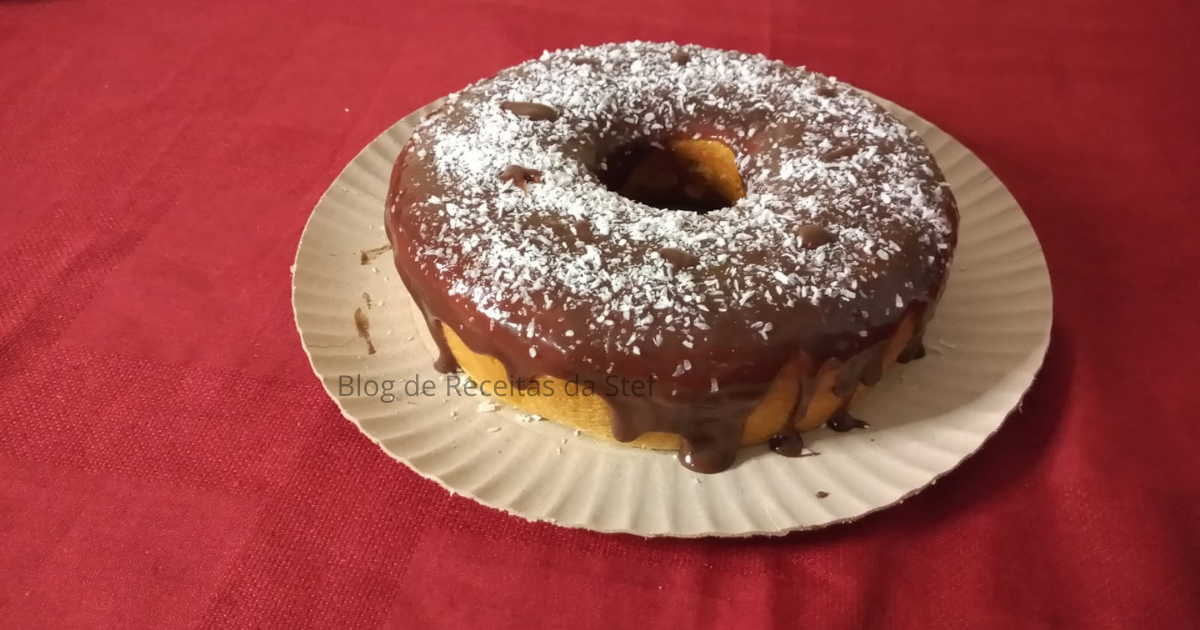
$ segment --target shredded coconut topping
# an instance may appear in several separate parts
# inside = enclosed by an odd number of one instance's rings
[[[791,309],[802,308],[893,314],[922,294],[912,285],[876,292],[876,280],[894,268],[918,269],[947,264],[952,229],[943,207],[945,193],[928,151],[914,133],[865,96],[825,76],[753,55],[689,46],[636,42],[547,53],[448,97],[446,105],[423,121],[407,147],[407,167],[423,172],[406,208],[413,254],[423,269],[454,279],[448,293],[471,302],[483,314],[519,334],[552,338],[563,347],[592,343],[628,355],[669,345],[710,343],[711,330],[742,326],[765,345]],[[701,123],[734,148],[747,194],[731,206],[704,214],[650,207],[608,190],[597,178],[593,147],[618,145],[640,139],[698,135]],[[500,106],[510,102],[537,103],[555,109],[555,119],[530,119]],[[499,176],[511,164],[541,173],[541,181],[519,189]],[[837,238],[815,248],[794,231],[800,224],[818,224]],[[696,264],[677,270],[659,252],[668,248],[695,256]],[[585,314],[590,331],[570,329],[554,313]],[[672,60],[681,48],[689,55],[686,64]],[[675,375],[691,369],[685,360]]]

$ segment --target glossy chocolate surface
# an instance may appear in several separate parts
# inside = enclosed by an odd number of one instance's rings
[[[746,419],[788,361],[802,361],[802,388],[791,417],[803,419],[822,373],[836,370],[835,394],[848,399],[859,384],[874,384],[882,375],[885,348],[906,317],[917,319],[917,331],[901,359],[917,358],[923,329],[943,286],[958,227],[956,206],[925,146],[874,103],[825,77],[756,57],[695,47],[632,43],[552,53],[463,90],[423,123],[396,161],[384,213],[400,276],[429,323],[441,350],[437,370],[457,368],[440,329],[444,323],[473,351],[498,358],[514,380],[542,376],[603,382],[611,375],[655,384],[652,396],[607,396],[614,438],[628,442],[649,431],[682,435],[681,461],[694,470],[714,473],[733,464]],[[729,207],[703,212],[656,208],[621,196],[604,185],[604,160],[623,146],[679,137],[720,139],[734,151],[748,195]],[[780,454],[799,456],[803,444],[789,419],[770,446]]]

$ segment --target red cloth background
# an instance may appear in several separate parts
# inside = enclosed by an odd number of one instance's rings
[[[1200,370],[1197,324],[1200,91],[1197,2],[1161,0],[934,1],[626,0],[587,2],[524,0],[372,1],[349,10],[331,2],[0,0],[0,628],[616,628],[639,627],[1185,628],[1200,624]],[[309,369],[291,318],[289,266],[310,208],[346,162],[378,133],[418,106],[547,49],[634,38],[687,41],[757,52],[826,72],[891,98],[933,120],[980,154],[1020,200],[1042,239],[1056,290],[1054,338],[1040,379],[1000,434],[956,473],[909,502],[851,525],[778,539],[677,541],[590,533],[528,523],[450,495],[393,461],[343,420]]]

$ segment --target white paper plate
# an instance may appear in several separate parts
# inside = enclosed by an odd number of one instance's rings
[[[345,416],[393,457],[447,489],[521,517],[605,532],[624,532],[647,536],[738,536],[782,533],[848,521],[904,500],[953,469],[995,433],[1033,381],[1049,342],[1052,297],[1048,272],[1036,235],[1014,198],[977,157],[941,130],[900,106],[878,99],[926,140],[957,197],[962,217],[959,247],[945,294],[926,336],[928,357],[893,370],[854,411],[871,425],[870,430],[836,433],[823,429],[804,434],[807,444],[821,456],[792,459],[769,454],[763,446],[742,449],[736,466],[718,475],[697,475],[680,466],[672,453],[602,443],[549,422],[522,422],[512,410],[476,411],[486,399],[451,395],[432,367],[432,345],[394,268],[381,222],[392,163],[416,124],[437,102],[406,117],[373,141],[341,173],[316,206],[301,239],[294,268],[293,303],[298,330],[316,373]],[[399,396],[389,404],[378,395],[339,395],[339,377],[380,381],[418,378],[435,382],[434,396]],[[355,323],[356,310],[368,323],[373,355]]]

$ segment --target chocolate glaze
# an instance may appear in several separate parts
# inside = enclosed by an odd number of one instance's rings
[[[501,109],[511,112],[516,115],[536,121],[546,120],[547,121],[555,121],[558,117],[558,112],[553,108],[543,104],[531,102],[520,102],[506,101],[500,104]]]
[[[413,148],[427,145],[428,137],[420,129],[395,162],[385,212],[387,233],[401,277],[427,323],[441,353],[434,367],[446,373],[458,367],[442,332],[443,325],[453,330],[472,351],[497,358],[514,381],[546,376],[603,383],[611,375],[656,383],[653,396],[607,396],[614,438],[628,442],[648,432],[669,432],[683,437],[680,462],[698,472],[719,472],[734,463],[744,424],[785,364],[798,358],[803,365],[800,394],[790,417],[770,446],[784,455],[799,454],[803,444],[795,428],[804,417],[823,373],[836,370],[835,393],[847,402],[859,384],[873,384],[881,378],[887,345],[906,317],[919,323],[903,356],[915,359],[927,320],[943,287],[949,256],[917,242],[915,234],[899,230],[889,236],[900,248],[889,257],[871,258],[856,299],[820,307],[805,301],[783,306],[761,306],[749,311],[713,297],[702,337],[656,321],[642,337],[656,339],[651,351],[640,352],[613,344],[597,323],[591,312],[562,299],[553,283],[528,292],[524,299],[543,308],[527,309],[524,301],[502,303],[503,317],[481,310],[468,293],[450,290],[474,259],[468,254],[430,264],[427,243],[451,225],[447,213],[433,210],[429,199],[455,199],[453,181],[439,176],[429,152]],[[765,172],[780,172],[771,148],[815,133],[835,140],[835,122],[781,120],[764,108],[715,108],[701,100],[692,111],[681,113],[661,137],[707,137],[723,141],[740,157],[757,160]],[[563,125],[559,111],[545,104],[494,100],[486,81],[462,93],[436,114],[439,126],[452,128],[478,108],[498,107],[543,125]],[[619,117],[601,125],[579,125],[577,132],[560,141],[560,150],[594,173],[603,156],[635,139]],[[564,257],[590,245],[607,246],[604,234],[592,233],[587,221],[539,215],[535,227],[565,238]],[[731,265],[696,267],[698,256],[649,242],[633,245],[634,257],[660,256],[677,270],[737,277],[739,270]],[[952,195],[944,195],[937,211],[957,229],[957,214]],[[841,205],[828,209],[846,230],[861,216]],[[942,181],[930,159],[925,174],[914,174],[920,182]],[[860,150],[856,147],[832,149],[821,157],[847,158]],[[784,265],[769,252],[763,252],[756,265]],[[749,190],[769,190],[769,181],[746,181]],[[525,65],[501,73],[499,78],[520,76]],[[863,177],[880,166],[868,162]],[[815,237],[812,247],[830,246]],[[749,331],[747,321],[763,324]],[[693,54],[689,68],[700,63]]]
[[[926,327],[934,312],[934,308],[927,308],[918,320],[912,337],[901,352],[897,359],[898,363],[904,364],[922,358],[926,355],[926,349],[924,345],[924,338]],[[939,289],[939,298],[941,289]]]
[[[868,428],[868,424],[852,416],[847,411],[840,411],[830,417],[826,424],[832,430],[838,432],[847,432],[855,429]]]
[[[772,436],[768,441],[768,445],[771,450],[781,455],[788,457],[799,457],[806,456],[804,452],[804,442],[802,436],[793,428],[789,427]]]
[[[661,256],[669,262],[674,270],[679,271],[694,267],[699,263],[699,259],[696,255],[674,248],[664,248],[657,251]]]
[[[815,224],[805,224],[798,227],[796,231],[797,236],[803,241],[803,246],[807,249],[815,249],[832,242],[836,241],[836,236],[823,227]]]
[[[859,148],[855,146],[850,145],[848,146],[844,146],[828,151],[820,156],[821,161],[832,162],[842,158],[851,156],[858,152]]]
[[[926,354],[926,350],[921,339],[915,339],[915,343],[910,343],[898,357],[898,362],[902,364],[923,358]]]
[[[508,182],[522,191],[527,194],[526,184],[531,183],[540,183],[542,180],[542,172],[534,169],[529,169],[519,165],[513,164],[504,168],[499,175],[500,180]]]

